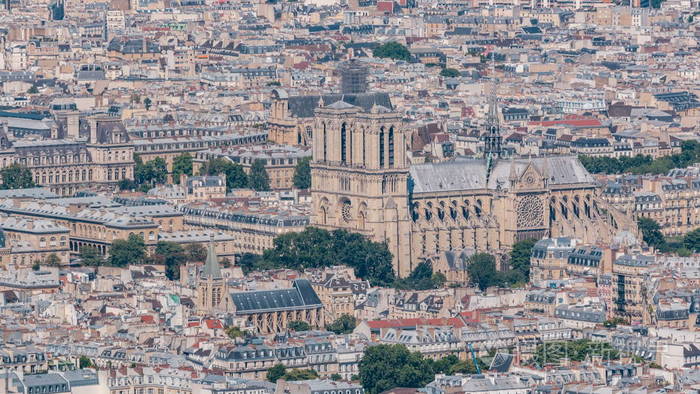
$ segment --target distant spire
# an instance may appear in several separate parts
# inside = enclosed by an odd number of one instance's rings
[[[502,154],[501,148],[502,140],[500,133],[500,123],[498,114],[497,93],[497,82],[495,74],[495,52],[491,51],[492,58],[491,69],[491,79],[492,87],[489,99],[489,108],[486,123],[487,130],[486,132],[484,153],[487,163],[487,168],[486,179],[488,180],[495,163],[496,159],[500,158]]]
[[[204,269],[202,273],[202,278],[209,279],[221,279],[223,278],[214,245],[213,238],[213,233],[209,240],[207,255],[205,264]]]

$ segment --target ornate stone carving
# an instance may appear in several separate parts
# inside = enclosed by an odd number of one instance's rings
[[[523,196],[518,200],[517,209],[517,224],[518,228],[525,228],[540,227],[544,225],[543,204],[541,198],[534,194],[530,194]]]

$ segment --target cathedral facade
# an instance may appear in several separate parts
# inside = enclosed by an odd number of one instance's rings
[[[313,131],[312,192],[313,205],[312,224],[325,229],[345,229],[362,233],[376,241],[386,242],[394,257],[394,268],[398,275],[406,277],[421,260],[446,251],[470,248],[499,255],[521,240],[560,236],[575,236],[586,242],[609,242],[620,229],[636,232],[635,224],[598,198],[598,185],[575,156],[564,156],[502,159],[500,153],[501,142],[496,111],[491,109],[483,159],[458,158],[447,162],[410,165],[407,156],[407,136],[399,114],[386,106],[374,105],[368,110],[338,100],[332,104],[317,107]]]

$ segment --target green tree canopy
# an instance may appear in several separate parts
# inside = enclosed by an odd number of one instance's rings
[[[123,267],[133,264],[144,264],[146,257],[146,247],[143,239],[141,236],[134,234],[130,234],[126,240],[116,240],[112,242],[109,254],[110,254],[109,261],[112,266]]]
[[[600,356],[605,360],[615,360],[619,359],[619,352],[612,347],[609,343],[583,339],[574,341],[559,341],[547,342],[536,347],[534,356],[530,361],[541,368],[548,364],[559,364],[563,358],[567,357],[572,361],[581,362],[593,356]]]
[[[179,184],[180,182],[180,176],[183,174],[190,177],[193,173],[193,158],[189,153],[185,153],[174,158],[173,163],[173,169],[172,174],[174,183]]]
[[[520,241],[514,244],[510,254],[510,264],[512,269],[519,275],[520,279],[513,280],[513,282],[518,281],[526,282],[529,280],[530,270],[530,261],[533,247],[538,240],[533,239],[529,239]]]
[[[293,178],[293,183],[296,188],[301,189],[309,189],[311,186],[311,174],[310,165],[311,157],[306,157],[299,160],[295,166],[295,170]]]
[[[45,261],[45,265],[50,266],[56,267],[61,265],[60,264],[61,262],[59,257],[54,253],[52,253],[47,256]]]
[[[476,285],[482,290],[492,286],[500,286],[502,283],[502,278],[497,270],[496,271],[495,259],[492,255],[484,253],[480,253],[472,256],[469,261],[468,271],[471,282]]]
[[[695,252],[700,252],[700,228],[689,232],[684,236],[683,241],[684,246],[688,249]]]
[[[79,368],[82,369],[93,367],[93,363],[92,362],[88,357],[84,356],[80,356],[79,361]]]
[[[349,334],[355,329],[357,322],[354,316],[346,314],[343,314],[326,327],[327,330],[339,335],[344,334]]]
[[[207,251],[202,244],[198,243],[186,244],[184,250],[188,262],[201,262],[205,261],[207,255]]]
[[[32,94],[38,94],[39,92],[39,91],[36,85],[32,85],[28,90],[27,93]],[[11,0],[6,0],[9,1]]]
[[[248,177],[248,186],[252,189],[258,191],[270,191],[270,183],[269,176],[265,167],[265,159],[257,159],[252,163]]]
[[[297,381],[317,379],[319,376],[315,370],[311,369],[293,369],[288,371],[284,374],[283,379],[287,381]]]
[[[396,60],[400,60],[409,61],[411,57],[410,51],[408,50],[406,46],[394,41],[391,41],[377,47],[373,51],[373,56],[381,58],[388,58]]]
[[[286,373],[286,369],[284,365],[282,364],[277,364],[267,370],[266,378],[269,382],[276,383],[278,379],[282,378],[285,374]]]
[[[241,266],[252,263],[261,265],[266,268],[275,267],[295,269],[318,268],[336,264],[342,264],[353,267],[357,277],[369,280],[373,286],[387,286],[394,282],[395,277],[392,264],[392,256],[386,244],[371,241],[361,234],[340,230],[329,231],[313,227],[307,227],[304,231],[283,234],[278,236],[274,239],[273,248],[264,251],[262,259],[256,261],[252,258],[245,262],[241,261]]]
[[[441,76],[450,78],[459,77],[460,75],[459,71],[453,68],[443,68],[440,73]]]
[[[188,260],[183,247],[178,244],[171,242],[159,241],[156,246],[153,258],[156,263],[166,265],[166,277],[171,280],[178,280],[180,277],[180,266]]]
[[[655,248],[659,248],[663,247],[666,241],[662,233],[661,233],[659,224],[655,220],[648,218],[640,217],[637,222],[639,228],[642,233],[643,239],[648,245]]]
[[[134,180],[137,185],[142,185],[146,187],[152,187],[158,184],[164,184],[167,180],[167,164],[163,158],[158,157],[145,163],[143,163],[139,156],[135,154]]]
[[[619,174],[623,173],[644,174],[665,174],[672,169],[677,168],[684,168],[696,163],[700,162],[700,142],[692,141],[684,141],[681,146],[681,153],[654,159],[650,156],[646,155],[640,155],[633,157],[622,157],[618,158],[602,157],[579,156],[580,161],[587,170],[592,173]]]
[[[225,329],[225,331],[227,335],[230,339],[243,338],[245,335],[244,331],[239,328],[240,327],[234,326],[230,326]]]
[[[434,273],[432,267],[431,263],[425,261],[418,264],[408,277],[399,279],[397,279],[394,285],[397,289],[424,290],[434,289],[443,287],[446,280],[445,276],[441,273]]]
[[[297,321],[292,321],[288,323],[288,328],[291,330],[299,332],[311,330],[311,327],[307,322],[303,321],[295,320]]]
[[[104,264],[104,258],[100,253],[97,248],[90,246],[83,246],[80,250],[79,255],[82,265],[89,266],[99,266]]]
[[[369,346],[365,351],[359,365],[359,372],[360,382],[368,394],[377,394],[389,389],[397,387],[419,388],[424,386],[435,378],[430,362],[426,361],[419,352],[411,352],[403,345],[390,345],[382,344],[374,346]]]
[[[151,104],[152,104],[152,100],[150,98],[146,97],[143,102],[144,102],[144,105],[147,111],[150,110]]]
[[[25,166],[18,164],[12,164],[0,170],[0,178],[2,178],[2,185],[0,185],[1,189],[14,189],[31,188],[36,186],[33,180],[31,170]]]
[[[223,174],[226,176],[227,190],[230,191],[231,189],[244,188],[248,187],[248,178],[242,166],[227,159],[223,158],[216,158],[209,161],[201,168],[200,173],[202,175],[216,175]]]

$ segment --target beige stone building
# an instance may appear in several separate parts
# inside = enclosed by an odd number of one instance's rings
[[[327,229],[341,228],[362,233],[377,241],[386,242],[394,258],[395,271],[401,276],[407,276],[421,259],[448,250],[468,248],[499,254],[511,248],[514,243],[524,239],[575,235],[586,243],[609,241],[620,230],[636,231],[636,224],[598,198],[597,183],[575,157],[501,158],[499,123],[492,103],[484,160],[460,158],[446,162],[411,165],[406,156],[407,136],[399,114],[384,106],[374,105],[368,110],[337,100],[333,104],[317,108],[313,134],[312,193],[313,205],[312,224]]]
[[[17,134],[17,128],[13,131],[8,127],[0,128],[0,169],[15,164],[28,167],[32,173],[35,183],[46,187],[59,195],[69,195],[84,187],[105,186],[115,186],[121,179],[133,179],[134,162],[133,157],[134,148],[120,120],[103,115],[80,118],[78,111],[56,110],[57,128],[51,131],[53,137],[63,139],[15,139],[12,133]]]
[[[69,260],[69,229],[51,220],[21,218],[23,217],[0,217],[0,227],[3,231],[5,247],[9,249],[7,253],[2,253],[2,265],[6,267],[10,265],[18,267],[31,267],[36,261],[44,263],[49,255],[54,254],[59,258],[61,264],[67,264]]]

